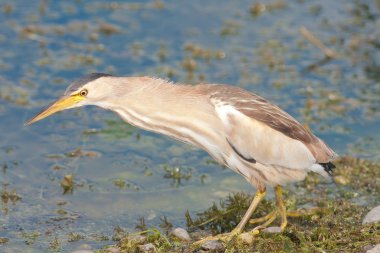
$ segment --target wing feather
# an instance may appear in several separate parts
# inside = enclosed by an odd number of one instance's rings
[[[336,155],[324,142],[314,135],[290,115],[277,106],[269,102],[265,99],[255,94],[236,87],[221,85],[213,85],[209,87],[210,100],[214,105],[219,115],[226,124],[232,137],[227,140],[245,157],[252,159],[260,160],[260,157],[254,157],[262,155],[262,159],[281,166],[288,166],[299,167],[295,163],[303,156],[305,160],[304,163],[300,162],[300,166],[302,167],[309,163],[319,163],[328,162],[333,159]],[[264,148],[268,154],[262,154],[257,150],[245,150],[250,148]],[[272,141],[281,141],[286,143],[272,143]],[[308,157],[308,152],[312,153],[312,158]],[[272,136],[261,136],[270,134]],[[248,143],[254,143],[254,145],[246,144]],[[266,161],[260,161],[265,164]]]

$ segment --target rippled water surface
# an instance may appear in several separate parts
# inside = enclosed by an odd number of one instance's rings
[[[379,156],[380,131],[379,38],[379,0],[369,5],[354,1],[279,1],[194,1],[0,1],[0,158],[2,197],[0,219],[0,236],[8,241],[0,247],[4,252],[39,252],[48,250],[57,241],[62,251],[70,251],[87,242],[95,248],[112,243],[113,228],[120,226],[130,233],[143,216],[148,226],[159,226],[164,215],[176,226],[185,226],[184,212],[188,209],[192,215],[232,192],[242,191],[251,192],[255,191],[240,176],[214,163],[206,153],[193,147],[126,125],[114,113],[93,107],[82,108],[60,113],[28,127],[23,126],[24,122],[61,94],[69,83],[84,74],[94,72],[104,72],[122,76],[145,75],[161,77],[184,83],[206,82],[231,84],[256,92],[276,103],[307,125],[341,155],[350,155],[377,160]],[[302,36],[299,30],[303,25],[338,55],[335,59],[324,60],[324,53]],[[61,184],[65,178],[73,177],[74,187],[65,194]],[[70,242],[70,233],[83,234],[85,238],[76,242]]]

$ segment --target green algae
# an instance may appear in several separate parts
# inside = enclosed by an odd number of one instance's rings
[[[9,238],[4,237],[0,237],[0,244],[6,244],[9,240]]]
[[[17,193],[16,189],[14,189],[10,191],[8,189],[8,185],[6,184],[4,184],[1,191],[0,192],[1,208],[4,215],[8,214],[9,210],[9,204],[15,205],[18,202],[23,198]]]

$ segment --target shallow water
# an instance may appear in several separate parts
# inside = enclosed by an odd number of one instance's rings
[[[188,209],[192,215],[232,192],[255,190],[239,176],[227,169],[215,164],[205,152],[187,145],[125,125],[114,113],[90,107],[60,113],[29,127],[23,127],[24,122],[61,94],[69,83],[84,74],[92,72],[105,72],[121,76],[144,75],[161,77],[184,83],[210,82],[237,85],[258,93],[276,103],[307,125],[341,155],[350,155],[379,160],[380,120],[379,50],[379,4],[360,4],[355,1],[261,1],[262,5],[253,6],[252,1],[195,1],[178,2],[140,1],[133,2],[71,1],[1,1],[0,30],[0,157],[2,194],[14,192],[22,199],[2,200],[0,236],[10,240],[0,247],[1,252],[37,252],[49,250],[55,239],[59,241],[58,249],[69,252],[85,242],[96,248],[113,242],[101,240],[101,235],[111,238],[116,225],[131,233],[141,217],[145,217],[148,226],[157,226],[165,214],[175,226],[185,226],[184,212]],[[321,64],[324,54],[299,33],[300,26],[305,26],[329,47],[338,53],[338,58]],[[75,185],[72,194],[64,194],[60,184],[65,175],[74,175]],[[179,182],[168,177],[169,170],[179,168],[184,178]],[[82,234],[85,238],[77,242],[68,242],[69,232]],[[77,149],[83,150],[73,155],[67,154]]]

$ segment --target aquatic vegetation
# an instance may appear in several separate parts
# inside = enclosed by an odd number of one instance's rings
[[[74,187],[74,176],[71,174],[67,174],[69,175],[65,175],[60,184],[63,190],[64,195],[65,194],[69,193],[73,193]]]
[[[10,192],[7,188],[7,185],[5,184],[0,192],[0,197],[1,201],[2,211],[4,214],[7,214],[9,210],[9,209],[8,205],[11,204],[15,205],[16,203],[22,199],[22,197],[17,193],[16,189],[14,189],[11,191]]]
[[[163,167],[164,173],[165,171],[164,178],[171,179],[172,179],[172,185],[175,186],[179,186],[183,180],[188,180],[193,177],[192,176],[194,169],[192,168],[172,167],[167,166],[169,165],[164,165]]]

